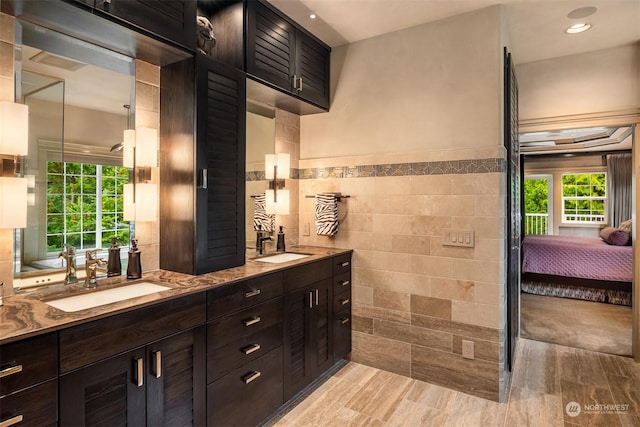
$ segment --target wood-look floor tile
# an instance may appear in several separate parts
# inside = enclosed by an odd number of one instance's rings
[[[455,427],[462,426],[503,426],[508,405],[480,398],[463,393],[458,393],[449,409],[446,421],[445,426]]]
[[[561,346],[556,346],[560,371],[560,380],[568,380],[579,383],[599,387],[608,387],[608,381],[600,361],[598,354],[589,351]]]
[[[563,415],[564,421],[585,426],[604,427],[612,427],[621,425],[618,415],[614,413],[606,413],[605,411],[597,410],[589,411],[584,409],[586,405],[605,405],[615,403],[611,392],[607,386],[603,388],[572,381],[561,380],[562,396],[562,408],[566,408],[567,404],[574,402],[580,405],[581,411],[577,416],[573,417],[568,415],[565,410]]]
[[[364,414],[342,407],[336,410],[334,415],[326,419],[322,425],[329,427],[341,426],[342,427],[383,427],[386,425],[383,421],[372,418]]]
[[[515,368],[512,379],[512,386],[524,388],[546,394],[554,394],[560,392],[560,382],[558,366],[558,358],[555,345],[530,340],[520,339],[516,353],[515,362]]]
[[[360,389],[353,384],[333,378],[335,380],[330,387],[324,387],[329,381],[313,393],[299,405],[283,417],[301,426],[315,426],[324,425],[323,423],[334,415],[337,408],[343,406],[343,402],[349,401]]]
[[[620,422],[621,420],[621,425],[624,427],[636,427],[640,426],[640,417],[634,415],[628,414],[619,414]]]
[[[639,379],[616,376],[610,376],[610,386],[613,397],[613,403],[616,404],[629,405],[628,413],[640,417],[640,381]]]
[[[446,419],[446,414],[436,409],[427,407],[417,403],[406,400],[402,400],[387,422],[387,426],[399,427],[416,426],[435,426],[442,422]]]
[[[421,404],[421,405],[437,409],[445,412],[453,402],[458,392],[447,388],[421,381],[415,381],[405,398],[407,400]]]
[[[628,357],[606,354],[599,354],[600,361],[607,376],[619,376],[631,378],[640,379],[640,364],[635,362],[632,358]]]
[[[348,363],[337,372],[333,376],[342,380],[345,381],[357,384],[361,386],[365,385],[371,378],[375,374],[377,370],[369,366],[353,362]]]
[[[537,390],[512,386],[507,410],[505,426],[531,426],[542,427],[546,426],[550,427],[561,426],[563,423],[563,414],[562,399],[560,394],[552,394],[542,393]]]
[[[382,371],[378,371],[371,379],[345,406],[350,409],[380,420],[387,421],[394,411],[396,407],[408,392],[414,381],[406,377]]]

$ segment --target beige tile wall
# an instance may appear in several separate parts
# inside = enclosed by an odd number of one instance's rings
[[[280,109],[276,109],[275,126],[275,149],[276,153],[286,153],[290,154],[291,162],[290,166],[292,170],[299,168],[300,148],[300,116]],[[286,237],[285,241],[287,245],[294,245],[298,244],[299,212],[299,202],[298,198],[299,188],[298,180],[294,179],[286,179],[284,188],[290,190],[290,215],[276,215],[276,226],[283,225]]]
[[[504,229],[505,177],[503,173],[470,173],[472,174],[310,179],[300,179],[300,242],[304,244],[353,248],[353,343],[352,360],[494,400],[500,400],[503,365],[501,346],[505,321],[504,258]],[[502,155],[498,148],[494,153],[466,150],[463,157],[455,152],[448,158],[432,153],[421,153],[353,158],[300,160],[300,168],[372,164],[398,163],[410,158],[412,162],[486,158],[487,154]],[[352,196],[339,203],[339,232],[335,237],[315,236],[313,199],[303,197],[325,191],[337,191]],[[442,246],[443,228],[473,229],[475,233],[475,248]],[[462,340],[474,341],[475,360],[463,359],[461,355]],[[308,224],[311,231],[309,236],[302,235]]]

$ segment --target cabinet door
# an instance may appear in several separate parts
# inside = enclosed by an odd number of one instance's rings
[[[299,30],[296,34],[296,70],[295,74],[300,78],[295,87],[296,93],[302,98],[327,109],[329,108],[330,72],[330,50],[325,47],[303,32]]]
[[[137,426],[144,426],[146,421],[144,374],[144,361],[145,353],[143,347],[60,376],[60,426],[114,426],[118,425]]]
[[[195,51],[196,31],[196,1],[170,0],[155,1],[135,0],[96,0],[96,8],[161,37],[191,49]]]
[[[331,306],[330,301],[331,279],[327,279],[308,286],[302,289],[285,295],[285,315],[284,364],[285,369],[284,392],[285,401],[289,399],[332,365],[331,330]]]
[[[146,374],[147,378],[147,426],[169,426],[204,425],[206,417],[205,380],[205,330],[202,326],[197,328],[157,342],[147,346],[146,350],[147,360]]]
[[[289,21],[266,6],[256,1],[252,1],[247,3],[246,61],[246,68],[248,73],[282,89],[291,92],[294,72],[295,28]]]
[[[197,229],[195,274],[200,274],[241,265],[245,263],[245,177],[246,77],[242,72],[198,53],[196,62],[197,82],[197,154],[198,182],[196,210]]]

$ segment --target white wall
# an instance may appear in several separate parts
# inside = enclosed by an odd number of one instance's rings
[[[528,119],[601,112],[640,107],[640,44],[598,51],[517,65],[516,70],[519,86],[519,112],[521,120]]]

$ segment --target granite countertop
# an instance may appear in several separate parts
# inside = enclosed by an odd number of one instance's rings
[[[281,263],[269,263],[255,261],[255,250],[248,250],[245,265],[196,276],[163,270],[144,272],[140,280],[127,280],[125,275],[112,278],[98,279],[98,287],[91,290],[84,288],[82,283],[66,286],[60,285],[40,290],[16,294],[4,298],[4,305],[0,307],[0,344],[6,343],[57,330],[182,296],[211,289],[268,273],[319,260],[323,258],[350,252],[352,250],[306,246],[289,247],[287,252],[297,252],[311,255],[298,260]],[[130,284],[138,281],[145,281],[159,284],[172,288],[165,291],[75,312],[65,312],[49,305],[45,301],[118,287],[124,284]]]

